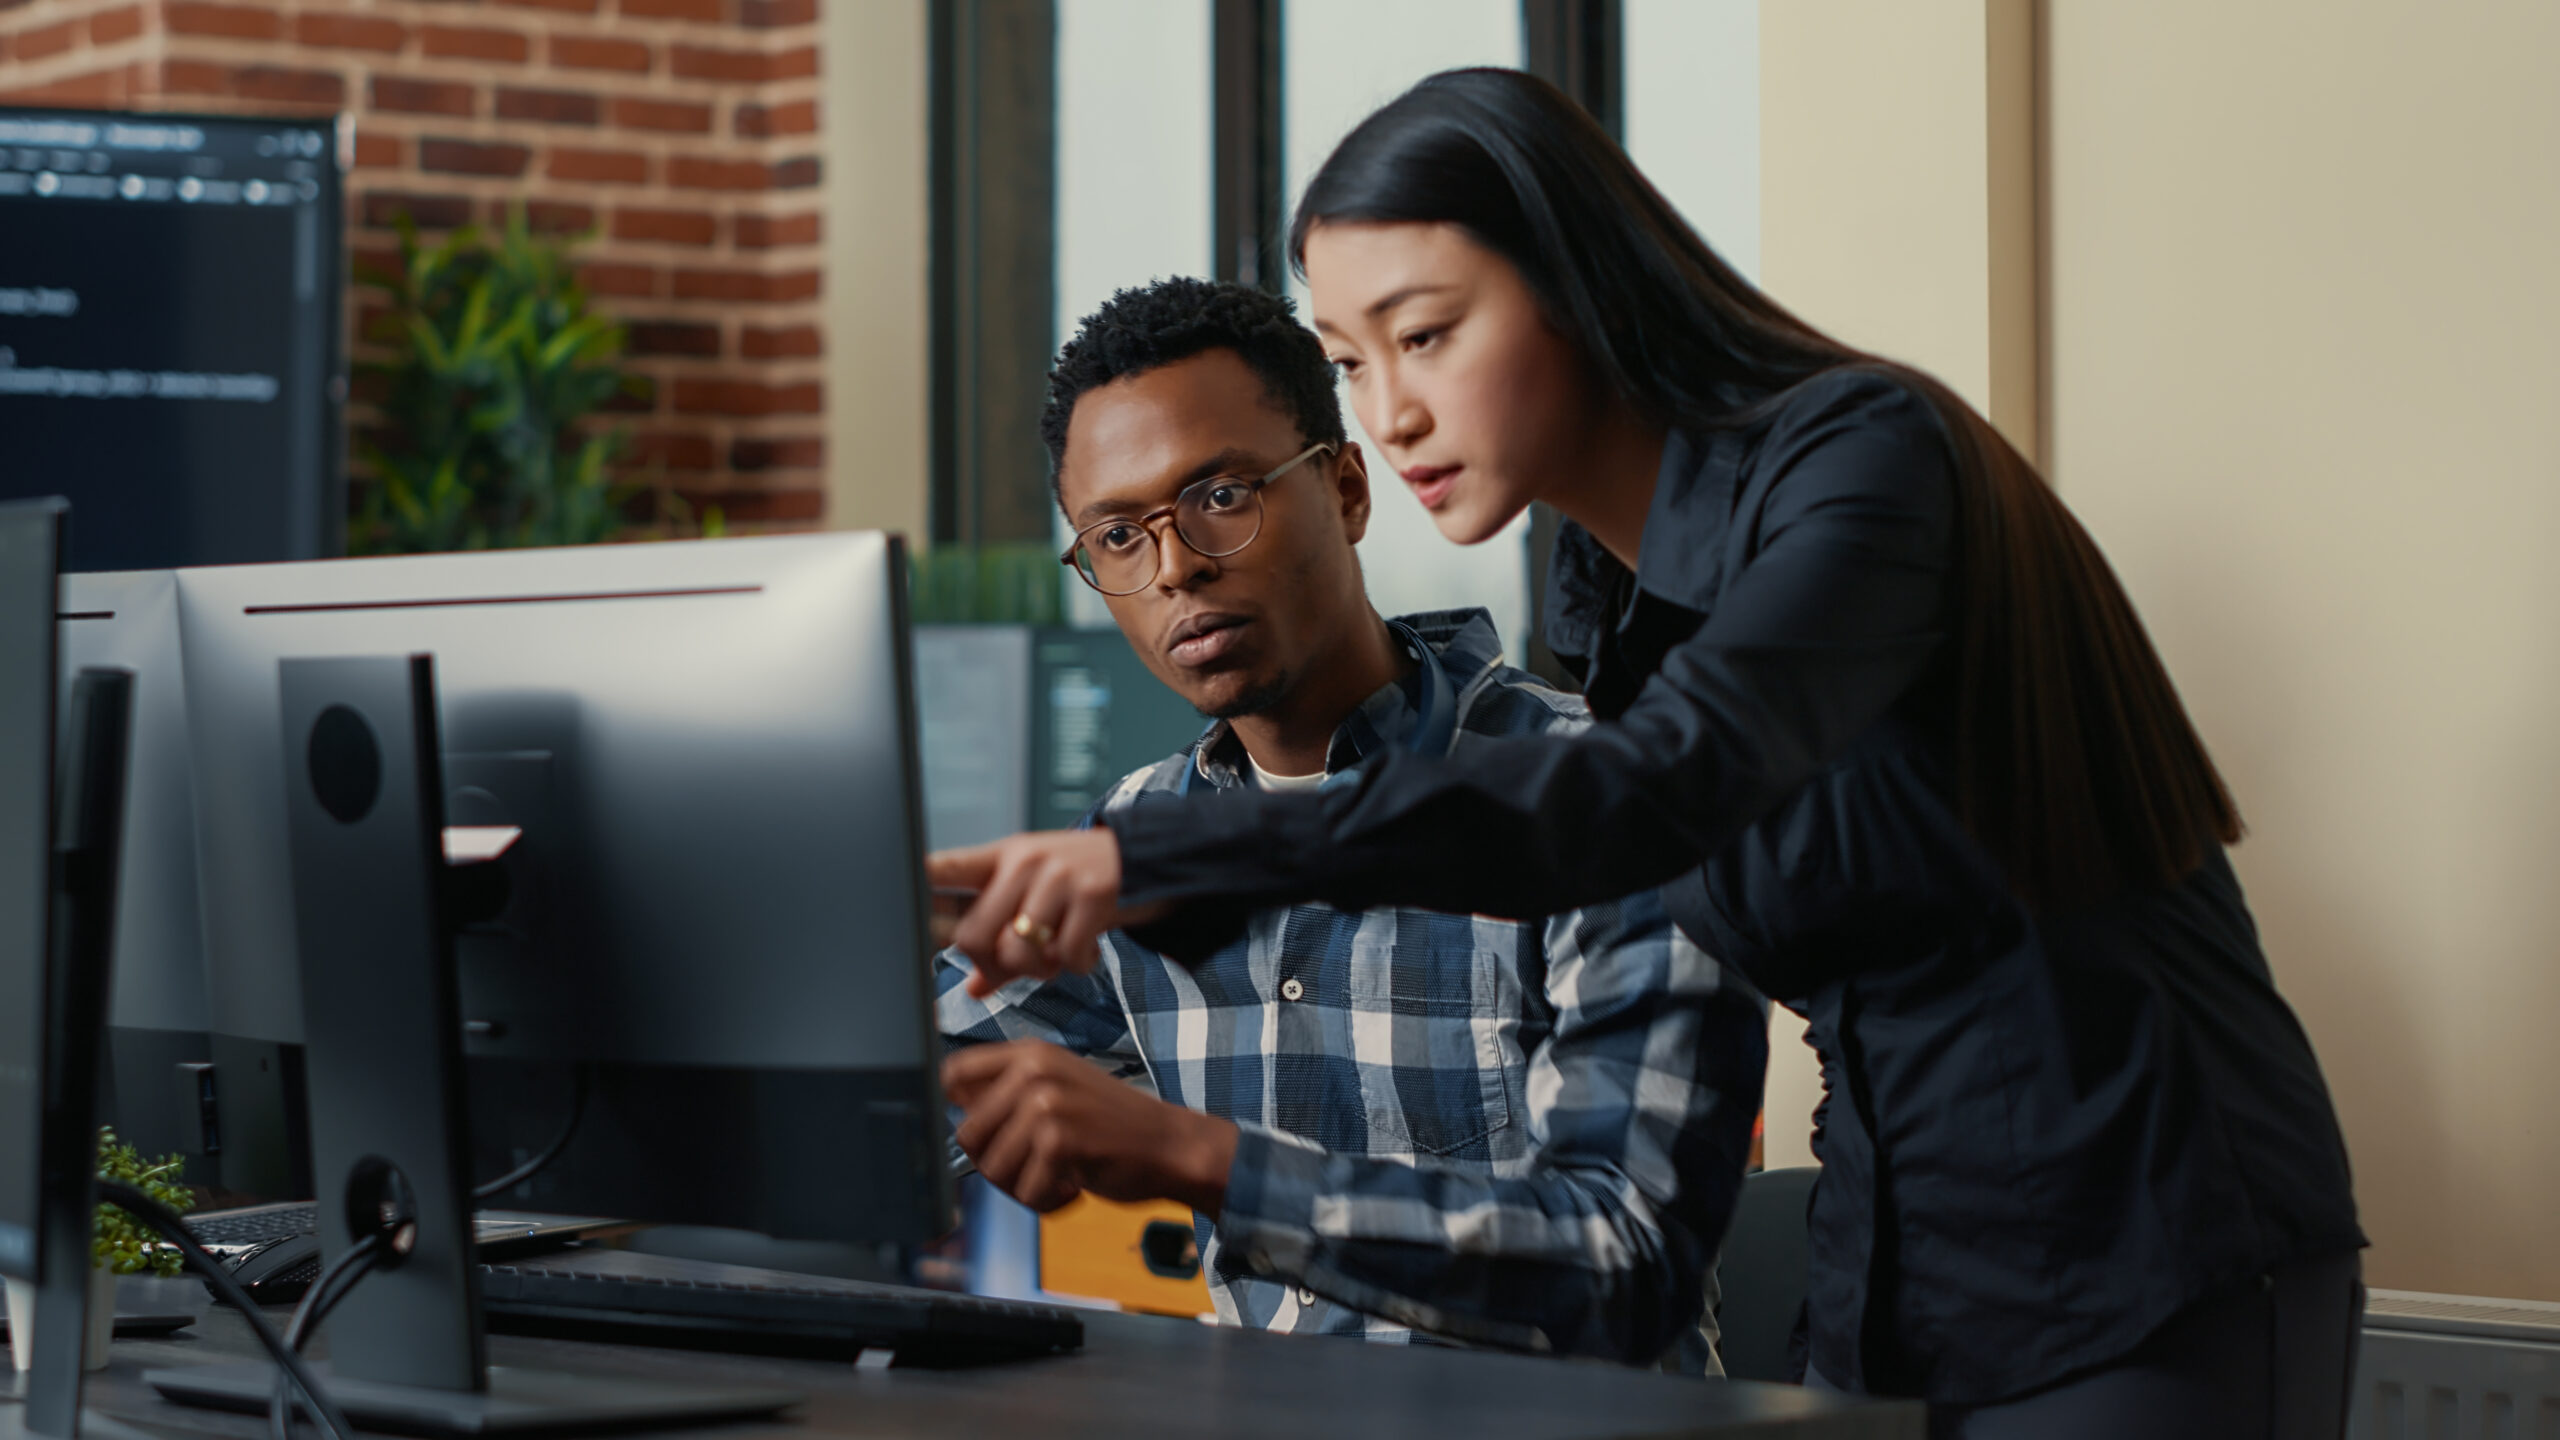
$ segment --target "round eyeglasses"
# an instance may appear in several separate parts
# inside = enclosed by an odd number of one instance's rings
[[[1261,491],[1293,467],[1337,447],[1319,442],[1258,477],[1213,475],[1182,488],[1171,505],[1138,516],[1106,518],[1080,530],[1060,560],[1100,593],[1115,597],[1139,593],[1155,580],[1161,564],[1156,525],[1169,517],[1183,544],[1204,557],[1221,558],[1241,551],[1257,539],[1263,518]]]

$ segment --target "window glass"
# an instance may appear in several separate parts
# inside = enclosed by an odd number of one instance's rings
[[[1626,142],[1631,158],[1727,262],[1756,283],[1759,271],[1759,0],[1624,0],[1623,21]]]
[[[1120,289],[1173,275],[1208,275],[1212,265],[1212,40],[1210,0],[1057,0],[1057,77],[1056,344],[1073,335],[1077,323]],[[1101,598],[1060,568],[1072,623],[1099,626],[1113,624]],[[1056,535],[1062,548],[1070,538],[1060,518]]]
[[[1289,0],[1284,17],[1285,161],[1291,206],[1338,140],[1367,115],[1416,81],[1442,69],[1474,65],[1518,66],[1523,58],[1520,0]],[[1526,577],[1526,517],[1482,545],[1461,548],[1442,538],[1421,506],[1387,470],[1358,424],[1345,395],[1344,407],[1352,438],[1370,453],[1377,492],[1372,525],[1360,549],[1372,600],[1385,616],[1462,605],[1487,607],[1515,660],[1524,653],[1529,610]],[[1305,287],[1292,276],[1291,293],[1305,312]]]

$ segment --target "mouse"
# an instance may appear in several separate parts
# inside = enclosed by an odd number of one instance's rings
[[[298,1301],[317,1278],[321,1263],[321,1243],[318,1234],[308,1232],[272,1241],[248,1252],[230,1264],[231,1274],[254,1302],[261,1304],[283,1304]]]

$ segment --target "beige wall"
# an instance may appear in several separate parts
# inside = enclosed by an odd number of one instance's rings
[[[823,119],[829,170],[827,298],[829,436],[827,524],[839,528],[882,528],[902,533],[921,545],[929,536],[929,221],[928,44],[925,0],[831,0],[821,7],[827,70]]]
[[[2237,852],[2278,976],[2312,1032],[2346,1119],[2379,1285],[2560,1300],[2560,608],[2560,9],[2542,0],[2413,5],[2391,0],[2150,0],[2138,6],[2056,0],[2050,17],[2051,411],[2056,479],[2119,565],[2241,798],[2254,834]]]
[[[2025,453],[2037,454],[2032,0],[1828,0],[1821,4],[1772,3],[1761,6],[1761,283],[1803,317],[1853,345],[1926,366],[1992,419]]]
[[[2277,975],[2311,1032],[2345,1116],[2377,1285],[2560,1300],[2560,606],[2560,128],[2560,9],[2540,0],[2422,6],[2386,1],[2049,0],[2038,20],[2045,126],[2041,416],[2054,478],[2115,561],[2237,791],[2254,831],[2237,852]],[[1984,336],[2001,333],[1968,236],[1986,204],[1964,148],[1984,4],[1858,2],[1764,11],[1764,268],[1774,292],[1849,338],[1927,365],[1975,397],[1992,383]]]

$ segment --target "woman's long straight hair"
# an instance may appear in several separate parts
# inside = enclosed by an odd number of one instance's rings
[[[1851,366],[1886,371],[1929,399],[1949,436],[1960,490],[1953,802],[1968,830],[1999,860],[2019,897],[2039,908],[2070,907],[2134,888],[2170,887],[2193,871],[2213,845],[2239,839],[2239,814],[2125,594],[2096,545],[2026,459],[1979,415],[1934,378],[1846,347],[1790,314],[1725,264],[1579,106],[1550,84],[1513,70],[1475,69],[1436,74],[1373,114],[1342,141],[1308,186],[1290,232],[1291,256],[1302,274],[1309,227],[1327,221],[1453,223],[1511,262],[1602,380],[1654,422],[1701,431],[1748,426],[1771,414],[1802,381]]]

